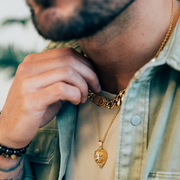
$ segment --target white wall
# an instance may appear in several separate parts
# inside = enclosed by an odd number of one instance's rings
[[[26,26],[24,27],[21,25],[17,25],[17,24],[12,27],[12,25],[4,27],[1,26],[1,24],[5,19],[16,18],[22,18],[30,16],[30,12],[25,2],[25,0],[0,0],[0,47],[1,45],[5,46],[11,44],[24,50],[34,50],[38,52],[40,52],[48,43],[48,41],[46,41],[41,37],[38,35],[36,31],[31,22]],[[9,75],[9,71],[8,69],[4,69],[4,70],[0,69],[0,110],[2,109],[4,104],[10,87],[13,80],[9,78],[8,73]]]

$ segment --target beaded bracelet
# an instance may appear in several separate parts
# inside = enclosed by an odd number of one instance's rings
[[[0,143],[0,155],[2,155],[6,158],[16,159],[16,158],[20,157],[24,154],[25,154],[29,146],[29,144],[25,147],[20,149],[16,149],[8,148],[4,146],[3,147]]]

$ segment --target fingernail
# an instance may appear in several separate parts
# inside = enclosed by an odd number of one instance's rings
[[[82,99],[81,102],[82,103],[84,104],[87,100],[87,97],[86,97]]]
[[[84,98],[84,103],[86,103],[87,99],[87,97]]]

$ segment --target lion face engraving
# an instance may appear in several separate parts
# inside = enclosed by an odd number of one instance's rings
[[[107,152],[106,151],[102,149],[98,149],[95,153],[94,156],[95,162],[98,164],[100,168],[103,167],[104,163],[105,164],[107,160]]]

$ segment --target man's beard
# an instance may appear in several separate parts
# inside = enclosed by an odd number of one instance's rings
[[[49,11],[44,17],[46,18],[39,18],[39,15],[36,15],[32,7],[30,6],[31,10],[32,18],[34,24],[39,34],[43,36],[46,39],[50,39],[54,41],[66,41],[74,39],[79,39],[91,36],[99,31],[111,22],[127,8],[131,4],[136,0],[84,0],[81,8],[75,10],[73,14],[67,18],[68,17],[58,16],[55,11]],[[54,0],[35,0],[36,3],[42,5],[45,9],[50,7]]]

